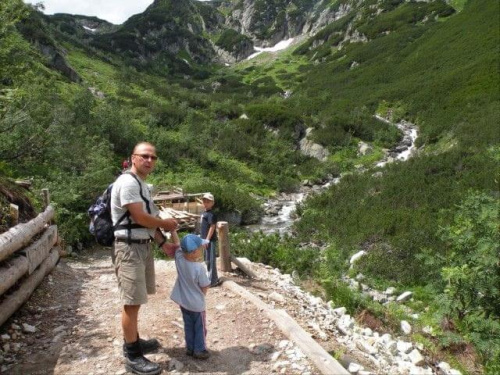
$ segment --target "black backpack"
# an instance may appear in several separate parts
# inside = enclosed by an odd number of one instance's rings
[[[129,211],[125,212],[117,221],[117,225],[113,226],[111,215],[111,193],[113,184],[110,184],[101,196],[96,199],[95,203],[90,206],[88,210],[88,214],[91,220],[90,222],[89,229],[90,233],[94,235],[97,243],[104,246],[112,246],[115,238],[114,235],[114,231],[120,229],[128,229],[128,238],[131,239],[131,230],[135,228],[145,228],[138,224],[132,224]],[[133,176],[139,185],[140,196],[146,204],[148,213],[151,214],[150,203],[142,194],[142,186],[138,178],[133,173],[125,172]],[[124,225],[119,225],[124,219],[128,219],[129,223]]]

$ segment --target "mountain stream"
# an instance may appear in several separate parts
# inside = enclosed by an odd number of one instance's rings
[[[312,185],[306,182],[302,184],[298,193],[281,193],[277,198],[269,199],[263,204],[265,213],[259,224],[250,225],[246,228],[252,232],[261,231],[266,234],[278,233],[284,235],[289,233],[295,219],[295,213],[297,205],[305,200],[309,195],[318,193],[341,181],[342,175],[338,177],[329,176],[319,185]],[[375,167],[383,167],[387,164],[397,161],[405,161],[415,154],[416,149],[415,142],[417,138],[418,132],[416,125],[403,120],[394,125],[404,134],[401,141],[391,149],[387,151],[383,159],[375,163]],[[390,123],[387,119],[377,115],[376,118],[383,122]],[[362,168],[357,173],[365,172],[367,170]]]

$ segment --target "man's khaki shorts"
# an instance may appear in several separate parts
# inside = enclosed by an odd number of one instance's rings
[[[120,298],[123,305],[139,305],[147,303],[147,294],[154,294],[156,290],[155,283],[155,278],[154,261],[150,244],[129,244],[121,242],[115,242],[112,257],[116,275],[118,280],[118,287],[120,294]]]

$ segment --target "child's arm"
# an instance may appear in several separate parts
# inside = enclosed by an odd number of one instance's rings
[[[213,225],[210,225],[206,238],[206,239],[210,241],[213,236],[216,229],[216,225],[215,224],[211,224]]]
[[[173,231],[170,231],[171,236],[171,240],[173,244],[181,245],[180,244],[180,240],[176,230],[171,230]]]
[[[172,230],[171,232],[170,230],[171,239],[172,243],[164,243],[161,248],[164,253],[168,256],[170,257],[174,257],[175,255],[175,251],[179,248],[180,242],[178,235],[176,230]]]
[[[208,286],[206,287],[201,287],[201,290],[204,295],[206,295],[208,290]]]

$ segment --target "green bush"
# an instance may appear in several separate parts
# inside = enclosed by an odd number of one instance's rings
[[[247,257],[252,261],[267,264],[280,269],[282,273],[291,273],[295,271],[302,276],[313,276],[317,274],[319,254],[317,249],[301,249],[297,241],[290,237],[281,238],[278,234],[266,235],[260,232],[249,233],[247,232],[237,232],[231,234],[231,249],[236,255]]]
[[[440,234],[449,247],[443,260],[445,264],[442,269],[443,280],[446,284],[445,291],[444,308],[452,319],[456,319],[466,335],[475,345],[482,355],[485,363],[499,359],[500,353],[500,344],[497,339],[500,335],[500,306],[498,302],[500,298],[500,265],[499,261],[500,249],[499,212],[499,200],[483,193],[471,192],[469,196],[460,204],[451,224],[441,229]]]

